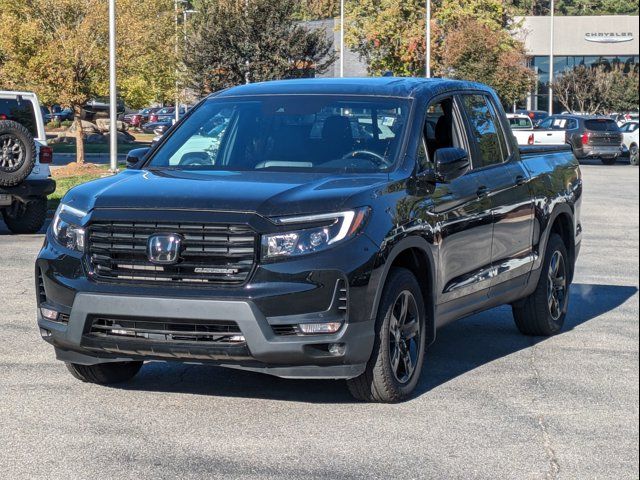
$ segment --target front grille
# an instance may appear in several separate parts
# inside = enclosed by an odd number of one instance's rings
[[[123,222],[100,222],[91,224],[88,229],[88,254],[92,275],[99,280],[117,281],[169,282],[232,285],[244,284],[250,274],[255,263],[257,248],[257,235],[246,225],[236,225],[179,223]],[[180,235],[184,239],[179,262],[173,265],[157,265],[149,261],[147,254],[147,244],[150,236],[159,233],[168,233]]]
[[[119,338],[158,342],[215,343],[237,344],[245,341],[236,322],[230,321],[210,321],[196,322],[192,321],[141,319],[107,318],[93,318],[89,335],[90,337]]]

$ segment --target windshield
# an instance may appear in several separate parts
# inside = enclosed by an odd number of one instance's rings
[[[409,101],[395,98],[331,96],[327,95],[287,95],[283,96],[211,99],[200,106],[168,139],[146,166],[150,168],[172,168],[198,170],[274,170],[318,172],[370,172],[385,171],[396,162],[409,112]]]

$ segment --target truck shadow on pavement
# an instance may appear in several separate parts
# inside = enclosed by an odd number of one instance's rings
[[[219,367],[173,363],[152,362],[145,365],[141,372],[132,382],[115,388],[137,391],[153,391],[229,397],[252,398],[313,403],[354,403],[343,381],[287,380],[256,373],[224,369]],[[418,397],[458,377],[503,357],[531,347],[547,339],[540,337],[527,337],[520,334],[514,325],[510,307],[501,307],[469,317],[449,325],[438,332],[436,342],[428,348],[422,378],[412,398]],[[639,291],[635,286],[623,286],[576,284],[572,286],[572,295],[570,309],[562,335],[567,333],[583,324],[619,307]]]

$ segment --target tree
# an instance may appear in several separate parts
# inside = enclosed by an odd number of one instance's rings
[[[639,77],[638,70],[633,70],[626,73],[622,67],[617,67],[608,72],[604,71],[604,76],[609,77],[607,95],[603,100],[603,108],[605,113],[620,112],[637,111],[640,103]]]
[[[325,72],[335,59],[335,54],[324,30],[310,31],[294,20],[295,4],[292,0],[251,0],[248,4],[243,0],[211,0],[200,4],[202,11],[194,23],[194,30],[188,40],[188,46],[185,57],[185,65],[195,88],[203,94],[243,83],[286,78],[297,78],[310,76],[312,72],[319,73]]]
[[[4,53],[5,60],[0,69],[0,75],[6,86],[16,89],[27,89],[36,91],[45,104],[60,103],[74,108],[77,137],[77,162],[84,162],[84,147],[80,122],[81,107],[95,92],[100,90],[107,68],[108,54],[105,48],[108,44],[108,36],[101,24],[107,16],[107,3],[99,0],[0,0],[0,21],[3,26],[3,32],[0,36],[0,48]]]
[[[638,3],[627,0],[556,0],[555,14],[576,16],[585,15],[638,15]],[[549,0],[510,0],[515,14],[520,15],[549,15]]]
[[[495,30],[477,20],[469,19],[449,31],[446,35],[442,52],[441,67],[441,72],[449,77],[485,83],[491,85],[496,91],[505,105],[512,105],[523,97],[530,89],[534,80],[534,74],[526,65],[526,55],[523,46],[513,41],[509,33],[503,30]],[[510,48],[504,47],[511,44]]]
[[[626,73],[620,68],[608,69],[604,67],[590,67],[582,65],[562,74],[556,79],[553,85],[555,95],[558,100],[567,110],[592,114],[601,113],[622,112],[637,109],[639,100],[638,85],[638,72],[634,71]]]
[[[340,4],[340,0],[300,0],[297,2],[295,17],[298,19],[306,21],[330,18],[333,18],[339,15]]]
[[[516,25],[507,4],[501,0],[470,0],[465,2],[442,0],[433,4],[434,9],[432,23],[432,72],[438,76],[448,76],[487,83],[495,88],[505,103],[510,104],[524,97],[532,84],[533,74],[526,66],[526,58],[523,44],[508,34]],[[347,40],[352,47],[368,63],[369,73],[379,75],[388,71],[401,76],[423,76],[425,71],[425,13],[423,0],[350,0],[347,34]],[[473,35],[473,42],[464,36]]]
[[[6,88],[35,91],[45,105],[56,103],[73,108],[75,115],[77,162],[84,163],[84,146],[81,122],[82,107],[90,98],[108,93],[108,2],[101,0],[0,0],[0,60],[0,82]],[[175,70],[175,56],[167,52],[167,31],[173,39],[172,19],[173,4],[171,0],[158,0],[151,5],[133,0],[118,0],[118,64],[122,97],[136,107],[164,95],[168,88],[174,91],[172,70]],[[143,37],[135,37],[140,32],[145,32]]]

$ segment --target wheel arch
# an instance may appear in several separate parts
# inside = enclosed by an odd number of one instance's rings
[[[435,265],[432,253],[426,240],[420,237],[415,236],[406,238],[397,243],[384,257],[384,262],[379,268],[378,273],[373,277],[374,299],[370,316],[374,319],[377,315],[383,291],[391,268],[396,267],[406,268],[412,272],[418,281],[423,295],[427,316],[426,320],[427,346],[435,340],[435,278]]]

